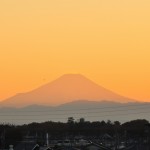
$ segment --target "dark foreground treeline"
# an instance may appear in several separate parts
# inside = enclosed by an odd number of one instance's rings
[[[108,134],[113,137],[117,136],[121,136],[125,138],[145,138],[149,136],[149,122],[146,120],[135,120],[121,124],[119,121],[112,122],[108,120],[107,122],[103,121],[93,121],[95,122],[85,121],[83,117],[77,122],[71,117],[70,116],[67,123],[58,122],[54,122],[50,121],[42,123],[33,123],[26,125],[18,125],[4,124],[0,124],[0,147],[6,147],[11,144],[15,145],[18,141],[21,141],[28,137],[29,138],[36,138],[39,143],[42,138],[44,142],[46,133],[48,133],[50,139],[74,138],[76,136],[84,136],[88,138],[96,138],[102,136],[100,135]]]

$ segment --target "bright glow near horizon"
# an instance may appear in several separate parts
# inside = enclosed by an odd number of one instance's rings
[[[23,1],[17,0],[0,0],[0,72],[0,101],[17,93],[29,91],[62,75],[68,73],[81,73],[97,83],[122,95],[144,101],[150,101],[150,32],[150,0],[65,0],[56,0],[52,1],[48,0],[27,0]]]

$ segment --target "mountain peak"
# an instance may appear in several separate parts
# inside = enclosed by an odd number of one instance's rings
[[[29,105],[48,105],[53,106],[62,104],[77,100],[81,100],[100,101],[107,101],[120,102],[122,103],[132,101],[131,99],[121,96],[95,83],[83,75],[81,74],[67,74],[63,75],[57,79],[32,91],[14,96],[2,102],[1,101],[1,106],[6,106],[23,107]]]
[[[89,79],[85,76],[81,74],[73,74],[69,73],[71,74],[65,74],[61,76],[58,78],[56,79],[65,79],[70,80],[68,79],[75,80],[73,79],[80,80],[86,80],[84,79],[89,80],[91,79]]]

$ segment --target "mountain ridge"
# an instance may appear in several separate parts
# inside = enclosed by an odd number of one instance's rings
[[[57,106],[53,107],[47,106],[33,105],[22,108],[0,108],[1,120],[1,122],[6,122],[14,124],[25,124],[33,122],[58,121],[66,122],[68,117],[73,117],[76,121],[80,118],[85,118],[85,120],[92,121],[100,121],[105,120],[105,121],[109,120],[114,121],[119,120],[117,121],[125,122],[130,120],[139,119],[147,119],[149,120],[150,107],[150,103],[146,102],[143,103],[141,102],[121,103],[104,101],[99,102],[82,100],[80,101],[75,101]]]

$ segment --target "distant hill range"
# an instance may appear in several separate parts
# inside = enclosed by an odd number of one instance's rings
[[[92,101],[80,100],[81,101],[76,101],[64,104],[57,106],[52,106],[54,107],[47,106],[33,105],[21,108],[14,108],[6,107],[0,108],[0,123],[24,124],[27,124],[33,122],[57,121],[63,122],[67,122],[67,118],[69,117],[73,117],[76,121],[81,118],[85,118],[86,121],[103,121],[101,120],[107,121],[107,120],[124,122],[137,119],[146,119],[150,121],[150,103],[140,103],[136,102],[122,103],[105,101],[97,102]]]
[[[110,101],[122,103],[130,102],[134,102],[135,100],[122,96],[103,87],[99,85],[88,79],[82,75],[78,74],[66,74],[57,79],[56,80],[49,83],[29,92],[25,93],[18,94],[3,101],[0,104],[1,107],[23,107],[31,105],[38,105],[53,106],[57,106],[64,103],[68,103],[73,101],[80,100],[99,101],[97,102],[104,101]]]

